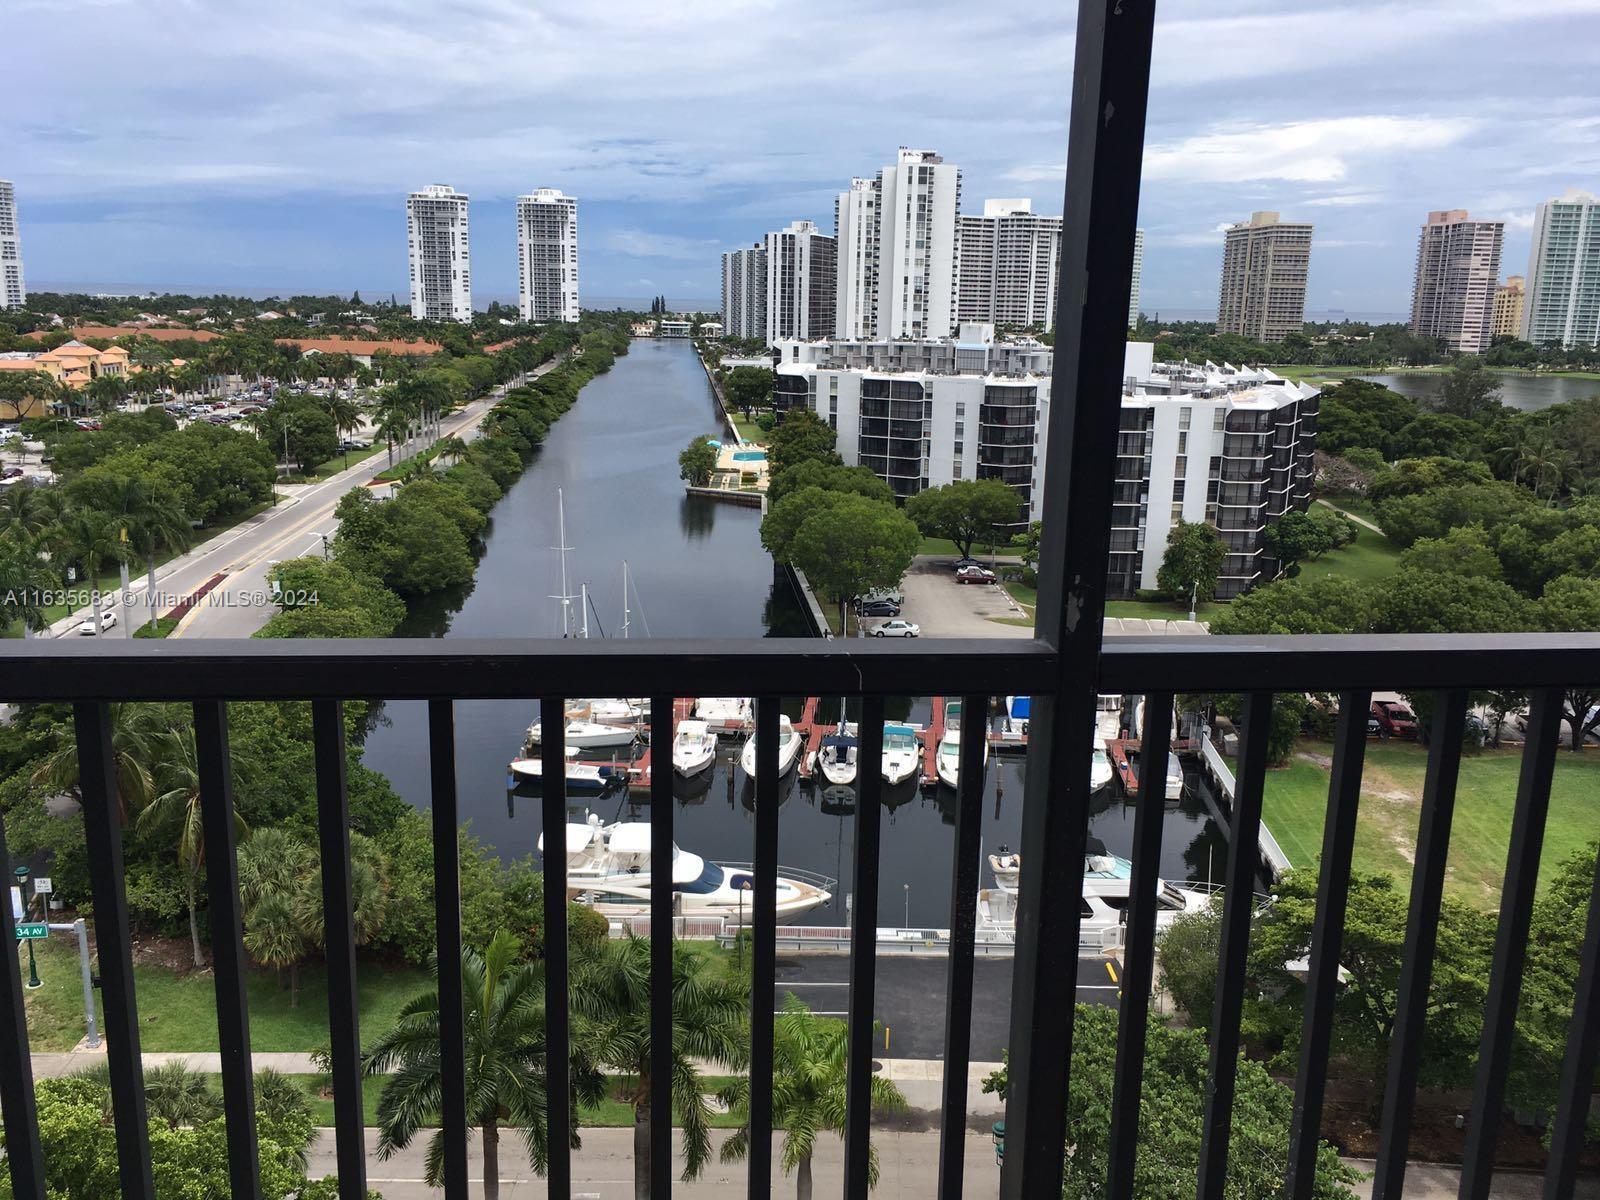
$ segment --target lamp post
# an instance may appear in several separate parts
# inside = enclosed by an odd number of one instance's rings
[[[743,916],[745,896],[751,889],[751,882],[747,879],[739,884],[739,923],[736,935],[737,950],[736,961],[738,967],[742,970],[742,954],[745,929]]]
[[[23,916],[28,917],[31,906],[31,900],[26,890],[30,874],[29,868],[25,865],[16,867],[13,872],[18,882],[19,892],[23,897]],[[30,989],[35,989],[43,985],[38,976],[32,938],[25,939],[27,943],[29,964],[29,978],[26,986]]]
[[[908,882],[903,884],[905,903],[905,910],[904,927],[910,929],[909,912],[909,896],[910,886]]]

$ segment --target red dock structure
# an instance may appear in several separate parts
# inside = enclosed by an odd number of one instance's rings
[[[816,754],[820,749],[823,737],[836,728],[818,719],[821,696],[811,696],[805,698],[800,718],[793,722],[793,728],[801,735],[805,743],[799,760],[798,769],[801,778],[810,778]]]
[[[647,745],[639,758],[626,765],[628,780],[629,791],[644,791],[650,787],[654,746]],[[680,723],[689,717],[692,712],[695,699],[688,697],[674,698],[673,706],[672,725],[674,736]],[[667,750],[670,756],[670,746]]]
[[[1106,744],[1106,753],[1127,796],[1131,798],[1136,797],[1139,792],[1138,772],[1134,765],[1134,759],[1137,755],[1141,744],[1139,739],[1119,739],[1109,739]]]
[[[922,733],[923,749],[923,767],[922,782],[925,787],[938,784],[937,763],[938,746],[944,735],[945,728],[946,706],[945,698],[941,696],[932,697],[929,725]]]

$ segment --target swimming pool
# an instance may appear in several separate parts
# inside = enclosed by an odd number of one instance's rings
[[[732,456],[733,461],[763,461],[766,457],[766,451],[757,449],[759,450],[748,450],[736,451]]]

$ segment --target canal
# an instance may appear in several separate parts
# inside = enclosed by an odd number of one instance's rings
[[[695,354],[686,341],[636,341],[610,372],[593,380],[492,514],[474,587],[413,615],[406,633],[424,637],[549,636],[560,635],[557,488],[563,491],[570,580],[590,585],[590,636],[619,636],[623,610],[622,563],[626,559],[637,594],[630,589],[630,635],[726,637],[803,636],[808,632],[797,598],[759,544],[759,511],[683,495],[676,454],[695,435],[719,431],[713,397]],[[466,700],[457,704],[457,777],[461,811],[473,834],[508,859],[534,853],[540,832],[538,800],[506,793],[507,763],[518,754],[538,704]],[[944,789],[889,794],[882,844],[880,924],[948,925],[955,795]],[[818,924],[846,924],[852,841],[852,797],[810,786],[790,774],[780,789],[780,862],[839,879],[833,904],[808,918]],[[753,789],[736,763],[736,745],[691,790],[680,788],[675,837],[682,848],[721,861],[749,861],[753,855]],[[367,739],[364,762],[385,774],[402,796],[421,809],[429,805],[425,706],[418,701],[384,704]],[[1175,880],[1219,878],[1226,846],[1193,779],[1181,804],[1167,806],[1162,874]],[[985,777],[984,848],[1019,847],[1020,810],[1027,765],[1022,756],[994,756]],[[1092,829],[1113,852],[1126,856],[1132,843],[1132,811],[1108,788],[1092,817]],[[647,799],[615,794],[573,801],[574,820],[590,810],[604,819],[650,819]],[[890,701],[890,715],[926,722],[927,699]]]

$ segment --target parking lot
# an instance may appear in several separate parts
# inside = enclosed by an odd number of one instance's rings
[[[919,556],[902,582],[903,606],[900,618],[920,625],[920,636],[940,638],[999,638],[1031,636],[1031,627],[1009,624],[990,619],[995,617],[1018,619],[1027,616],[998,584],[957,584],[948,556]],[[884,623],[881,619],[867,619],[864,623],[869,632]]]

